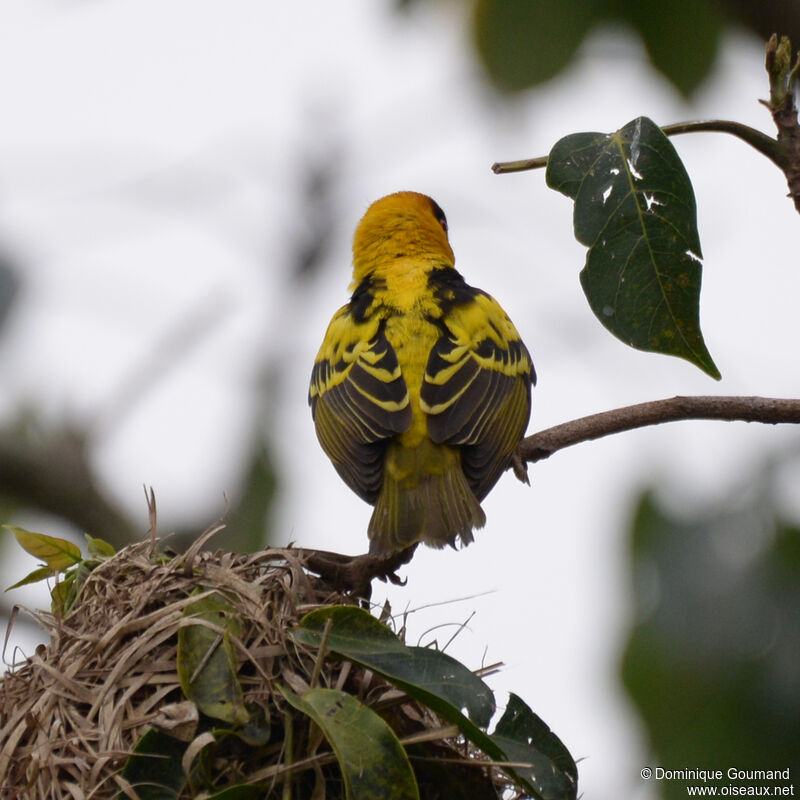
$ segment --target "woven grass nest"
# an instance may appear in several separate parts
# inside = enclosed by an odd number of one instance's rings
[[[478,766],[475,748],[430,710],[365,667],[329,652],[297,642],[290,633],[308,611],[335,606],[358,608],[358,601],[309,572],[301,550],[269,549],[250,555],[203,551],[199,546],[180,556],[165,556],[149,541],[135,544],[95,563],[84,577],[74,602],[64,615],[30,610],[51,640],[5,676],[0,684],[0,797],[70,800],[153,796],[188,798],[216,797],[226,787],[240,787],[229,797],[343,799],[347,792],[337,760],[321,730],[287,701],[287,696],[316,686],[344,690],[378,713],[404,743],[422,798],[477,798],[522,797],[490,763]],[[248,715],[256,721],[249,735],[220,735],[221,722],[212,723],[183,692],[178,661],[180,631],[187,628],[186,609],[206,597],[223,601],[236,618],[235,634],[223,636],[211,621],[204,629],[232,654]],[[172,736],[190,781],[172,794],[144,795],[124,768],[147,732]]]

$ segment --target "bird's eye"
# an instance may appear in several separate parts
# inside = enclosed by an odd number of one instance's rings
[[[433,200],[431,200],[432,210],[434,215],[437,220],[441,225],[446,234],[448,230],[448,226],[446,217],[444,212],[438,204]]]

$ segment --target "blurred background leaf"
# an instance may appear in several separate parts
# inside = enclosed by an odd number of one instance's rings
[[[473,20],[473,34],[482,63],[491,82],[502,91],[515,92],[536,86],[554,77],[573,62],[588,32],[603,25],[629,27],[641,38],[652,67],[662,74],[685,98],[694,94],[709,76],[715,63],[723,30],[730,26],[745,26],[766,40],[775,30],[800,41],[800,7],[790,0],[779,2],[753,3],[746,0],[670,0],[643,2],[629,0],[476,0]]]
[[[569,65],[587,33],[595,23],[601,20],[604,4],[603,0],[571,0],[565,3],[558,0],[478,0],[475,8],[474,33],[477,50],[490,79],[501,90],[513,92],[534,86],[552,78]]]
[[[5,255],[0,250],[0,334],[13,307],[19,288],[19,280],[17,276],[17,271],[11,259]]]
[[[750,490],[707,508],[680,509],[658,500],[651,490],[641,495],[632,522],[631,551],[635,596],[635,618],[622,663],[623,681],[646,726],[654,761],[669,770],[704,766],[710,769],[791,769],[792,778],[800,773],[800,683],[797,670],[800,663],[800,527],[783,519],[770,490],[772,475],[767,470],[748,481]],[[686,797],[686,781],[662,781],[659,786],[665,798]],[[720,786],[731,783],[726,775]]]
[[[717,56],[724,20],[717,0],[658,0],[654,2],[640,2],[620,3],[620,20],[632,25],[643,41],[652,66],[669,80],[683,96],[690,97],[710,74]]]

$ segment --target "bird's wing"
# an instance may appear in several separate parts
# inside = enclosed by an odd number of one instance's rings
[[[431,351],[421,389],[421,408],[428,416],[428,433],[434,442],[461,445],[462,467],[472,490],[480,500],[486,496],[508,465],[513,451],[524,433],[529,418],[531,385],[536,381],[531,358],[515,327],[498,303],[485,293],[476,291],[471,301],[452,306],[441,319],[445,330]]]
[[[408,429],[412,415],[408,390],[395,353],[384,333],[382,321],[376,316],[360,321],[354,317],[349,306],[343,306],[332,319],[312,370],[309,399],[318,437],[323,448],[346,483],[367,502],[374,503],[381,486],[385,440]]]

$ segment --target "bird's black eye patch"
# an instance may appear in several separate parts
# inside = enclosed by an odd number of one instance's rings
[[[445,232],[447,233],[448,229],[447,219],[443,210],[434,200],[429,198],[434,216],[437,220],[442,226]]]

